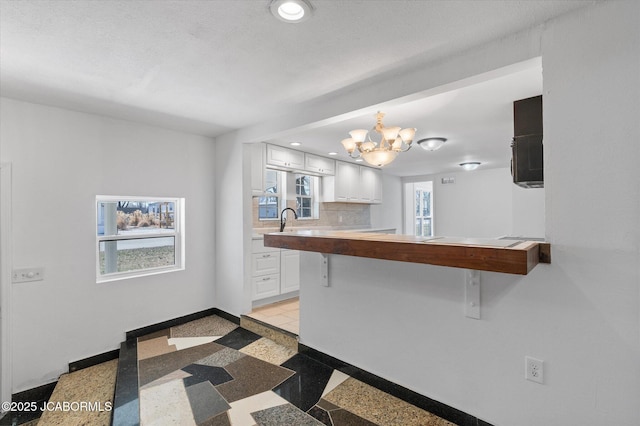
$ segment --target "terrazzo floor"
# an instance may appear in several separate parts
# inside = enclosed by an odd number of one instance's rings
[[[164,424],[220,426],[322,425],[337,426],[400,425],[404,426],[453,425],[447,421],[351,377],[292,349],[260,336],[220,317],[212,316],[138,338],[138,363],[140,414],[140,425]]]

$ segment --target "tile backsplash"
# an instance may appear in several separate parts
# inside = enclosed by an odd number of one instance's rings
[[[319,203],[319,219],[313,219],[293,220],[291,212],[287,217],[288,226],[303,227],[343,227],[348,228],[359,227],[366,228],[371,226],[370,205],[366,204],[348,203]],[[253,221],[253,228],[271,228],[279,226],[279,220],[258,220],[258,197],[253,197],[252,203]],[[289,200],[286,207],[296,208],[296,204],[295,200]]]

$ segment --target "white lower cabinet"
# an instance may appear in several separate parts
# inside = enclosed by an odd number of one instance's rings
[[[253,277],[253,300],[257,300],[278,295],[280,294],[279,287],[280,277],[279,279],[279,274],[272,274],[274,275],[258,276]]]
[[[280,276],[281,281],[280,284],[280,289],[281,293],[286,293],[299,290],[300,286],[300,252],[297,250],[282,250],[280,259],[281,263]]]
[[[252,300],[257,300],[275,296],[299,290],[300,284],[300,258],[299,251],[295,250],[290,250],[268,247],[264,247],[263,240],[253,240],[252,253]]]

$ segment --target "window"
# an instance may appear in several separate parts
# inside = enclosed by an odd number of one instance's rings
[[[266,219],[278,219],[280,210],[280,202],[282,198],[282,179],[281,175],[283,172],[267,169],[265,176],[265,193],[270,195],[258,197],[258,211],[259,219],[263,220]]]
[[[172,198],[156,198],[97,196],[96,201],[97,234],[96,243],[96,274],[98,282],[141,276],[157,273],[184,269],[184,241],[182,231],[183,226],[181,221],[184,216],[184,199]]]
[[[299,219],[306,218],[314,218],[313,211],[313,177],[306,175],[296,175],[295,183],[296,203],[296,211]]]

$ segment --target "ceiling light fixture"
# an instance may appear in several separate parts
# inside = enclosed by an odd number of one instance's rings
[[[314,9],[311,3],[307,0],[272,0],[269,6],[269,8],[273,16],[282,21],[289,23],[298,23],[307,20],[312,14]]]
[[[299,146],[302,145],[298,142],[291,142],[290,145],[293,146]]]
[[[463,162],[465,163],[460,163],[460,166],[466,171],[471,171],[477,169],[478,167],[481,163],[479,162]]]
[[[379,111],[376,115],[376,124],[369,132],[365,129],[359,129],[353,130],[349,133],[351,137],[343,140],[341,142],[345,149],[352,158],[362,157],[368,163],[375,166],[381,167],[390,163],[397,157],[398,153],[407,151],[411,148],[411,144],[415,135],[416,128],[384,127],[382,120],[385,114]],[[372,142],[370,132],[374,131],[380,134],[380,142]]]
[[[333,156],[337,155],[339,153],[335,152],[329,152],[328,155]]]
[[[417,141],[417,144],[421,146],[424,150],[431,151],[435,151],[442,147],[442,146],[447,140],[446,138],[438,137],[430,137],[432,138],[427,138]]]

